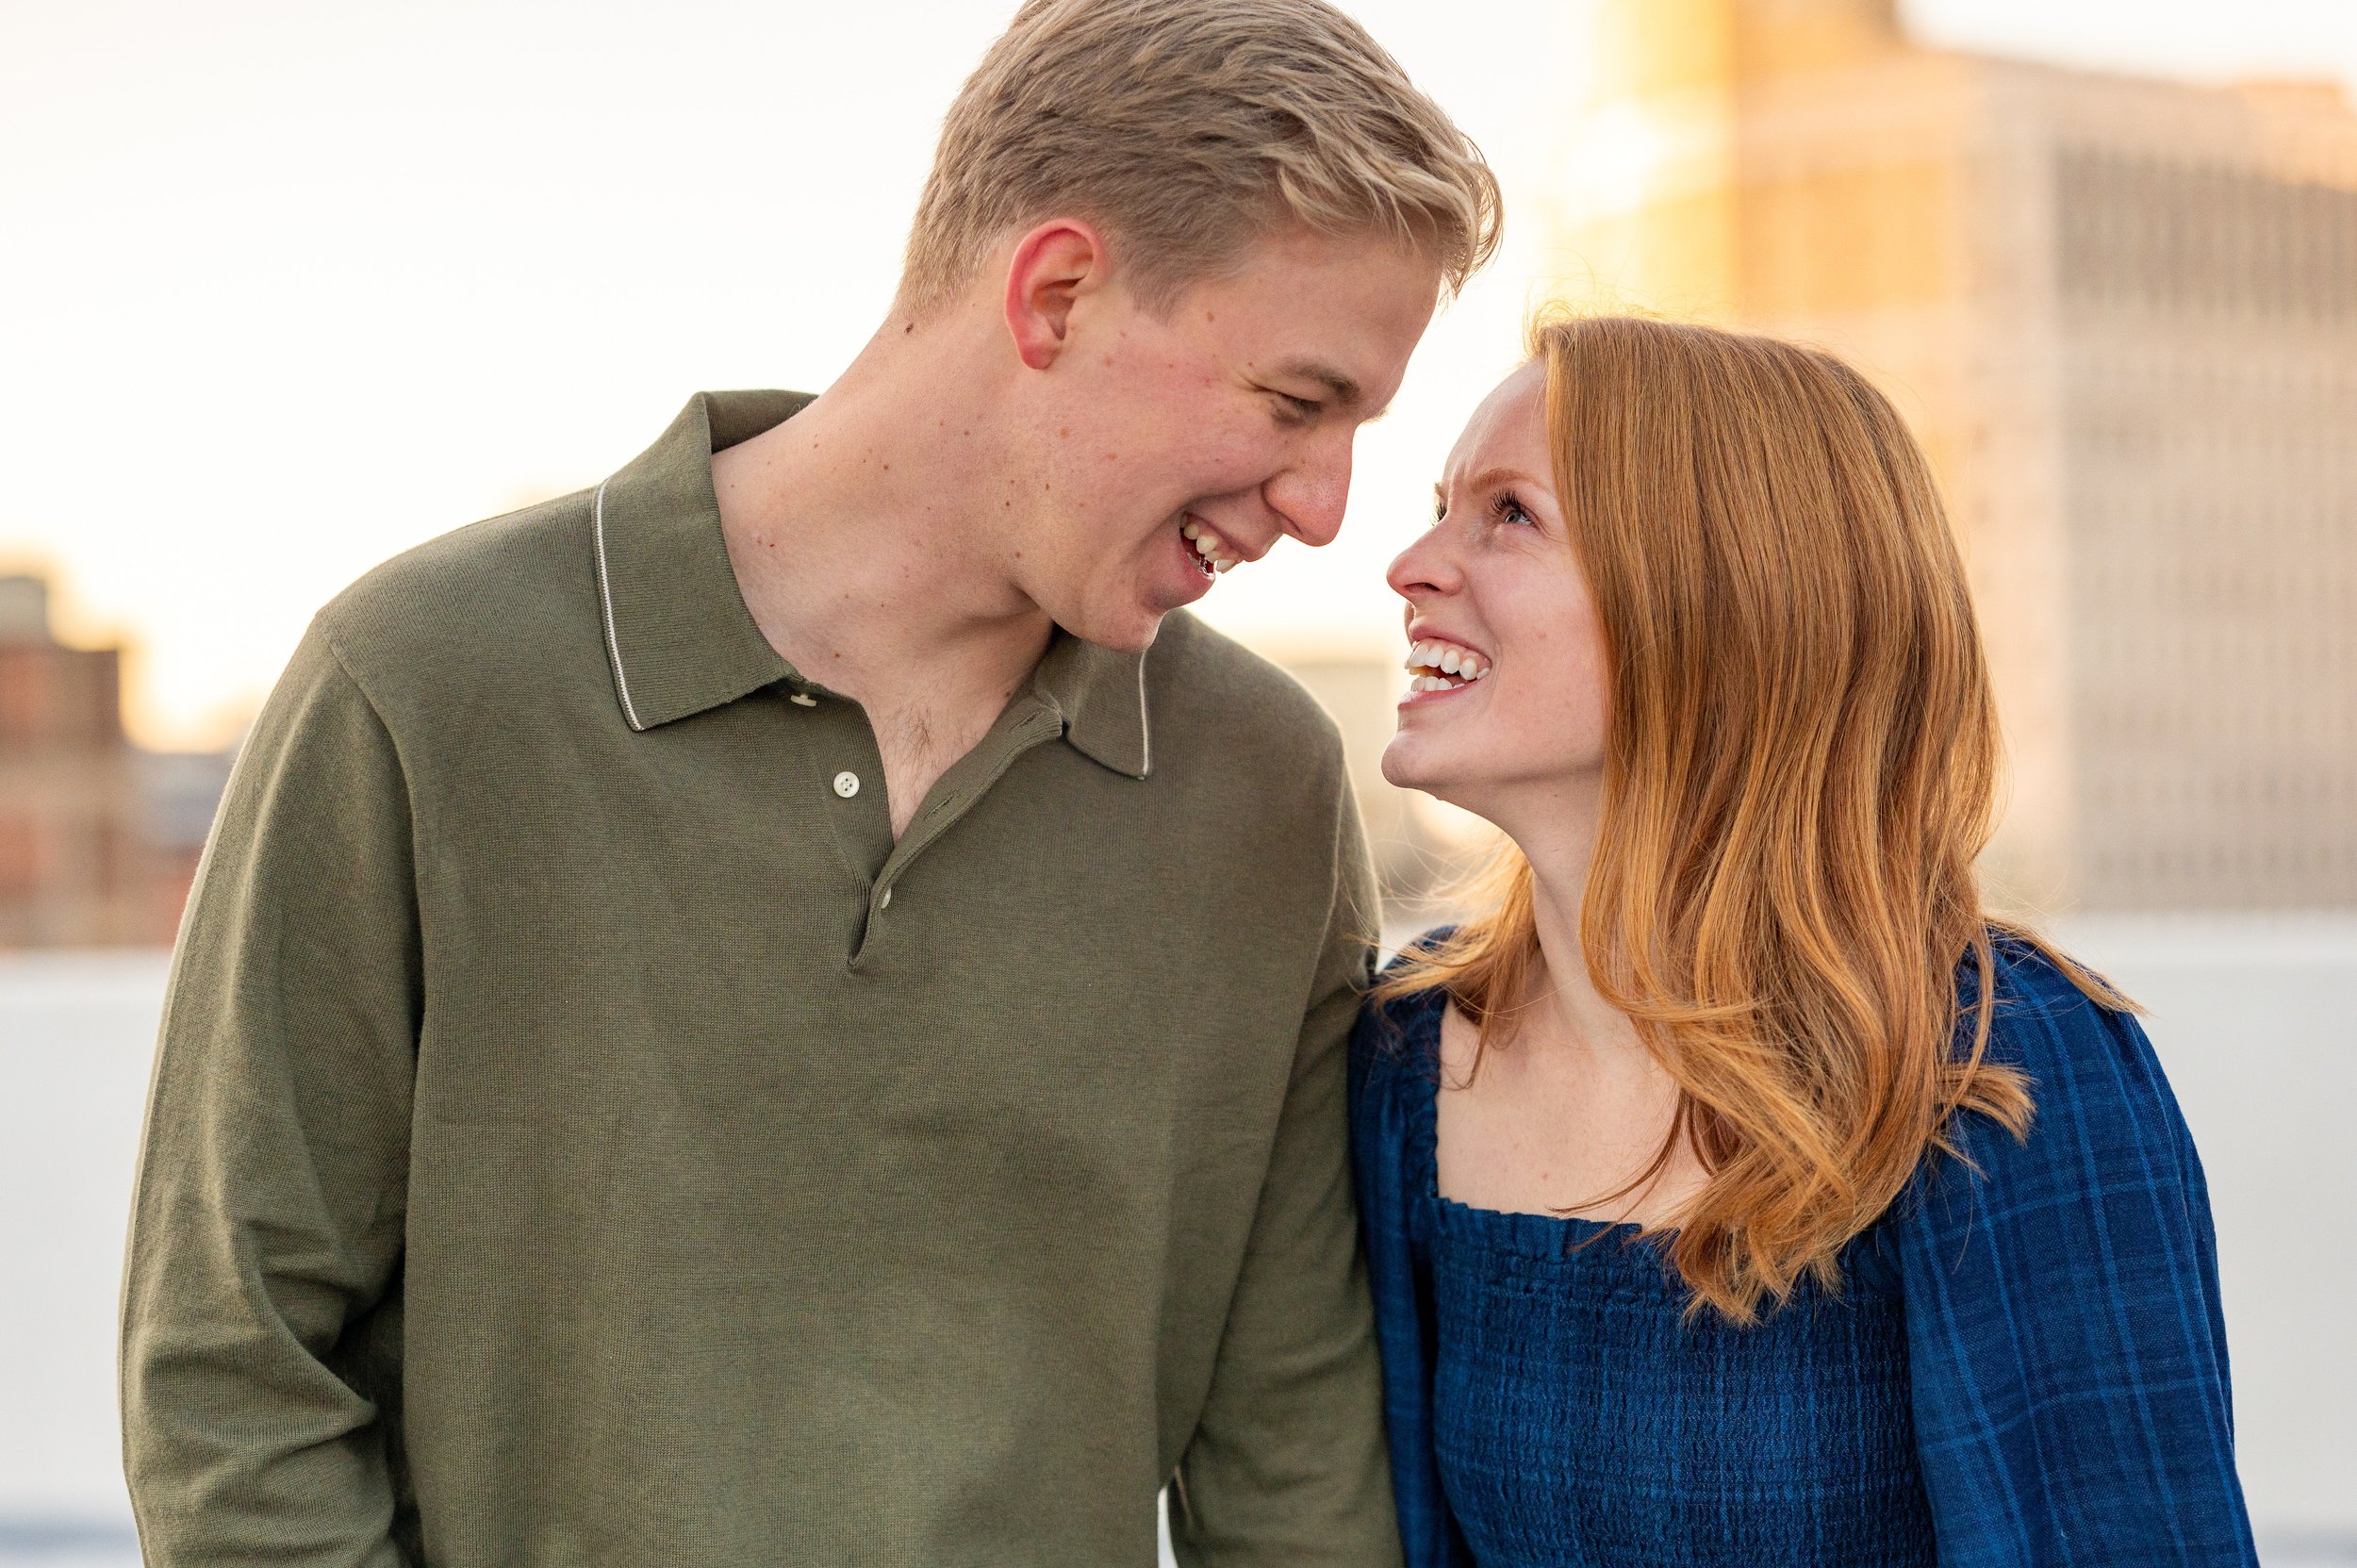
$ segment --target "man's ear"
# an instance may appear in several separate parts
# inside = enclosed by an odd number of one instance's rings
[[[1017,240],[1008,266],[1004,309],[1007,324],[1023,363],[1033,370],[1045,370],[1054,363],[1065,345],[1073,305],[1081,295],[1102,288],[1109,274],[1108,253],[1101,238],[1091,225],[1075,219],[1055,219],[1040,224]]]

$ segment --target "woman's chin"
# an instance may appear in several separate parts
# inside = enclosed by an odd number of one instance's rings
[[[1432,737],[1409,733],[1397,734],[1388,745],[1381,759],[1381,771],[1386,781],[1398,787],[1420,791],[1447,801],[1449,787],[1457,770],[1447,766],[1445,759],[1434,754],[1438,749],[1432,744]]]

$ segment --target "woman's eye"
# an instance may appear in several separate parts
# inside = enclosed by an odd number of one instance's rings
[[[1276,394],[1287,414],[1296,421],[1305,421],[1314,419],[1322,410],[1322,404],[1314,400],[1305,399],[1279,392]]]
[[[1503,493],[1493,500],[1491,506],[1492,516],[1500,521],[1520,524],[1532,524],[1537,520],[1512,493]]]

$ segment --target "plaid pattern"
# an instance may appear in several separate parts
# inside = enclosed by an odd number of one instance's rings
[[[2227,1358],[2206,1187],[2192,1142],[2151,1046],[2133,1017],[2100,1009],[2036,951],[2010,941],[1999,946],[1999,1009],[1990,1053],[2032,1078],[2038,1115],[2026,1144],[1981,1117],[1963,1117],[1955,1131],[1970,1164],[1935,1157],[1887,1215],[1851,1249],[1855,1267],[1884,1272],[1904,1291],[1918,1454],[1944,1566],[2256,1565],[2234,1461]],[[1381,1351],[1395,1489],[1409,1568],[1460,1568],[1472,1562],[1441,1485],[1431,1437],[1432,1285],[1407,1145],[1415,1096],[1430,1097],[1440,1008],[1428,994],[1366,1012],[1353,1039],[1350,1065],[1352,1145]]]

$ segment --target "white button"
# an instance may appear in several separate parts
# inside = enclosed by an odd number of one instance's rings
[[[838,773],[833,780],[833,788],[838,796],[847,800],[856,796],[860,788],[860,781],[856,773],[847,770]]]
[[[893,898],[893,890],[888,886],[882,890],[878,906],[880,910],[888,909]]]
[[[817,703],[816,699],[805,694],[796,693],[789,696],[789,701],[795,704],[809,707],[816,707]]]

